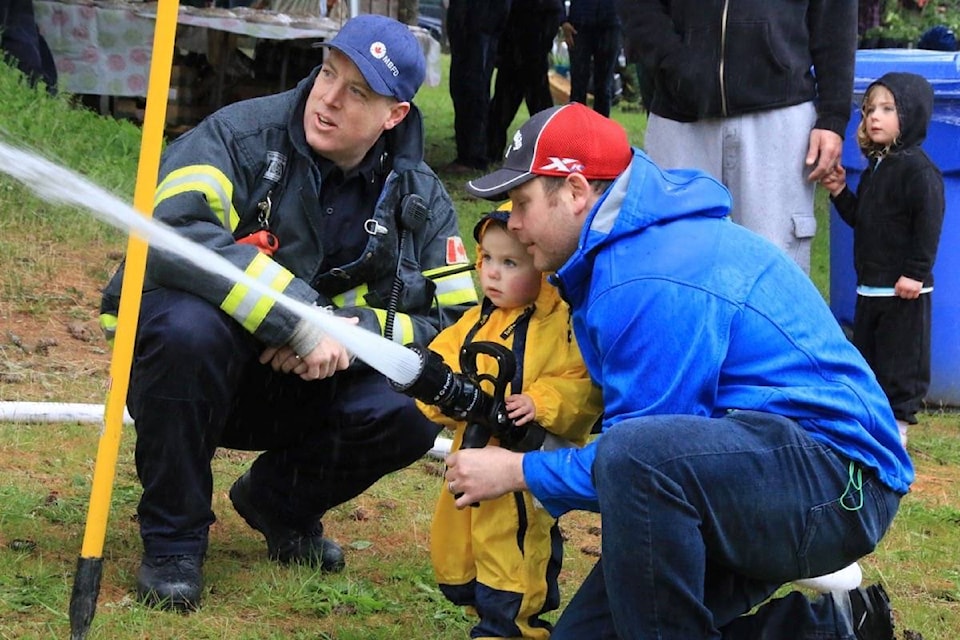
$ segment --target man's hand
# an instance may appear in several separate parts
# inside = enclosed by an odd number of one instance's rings
[[[281,347],[267,347],[260,356],[259,361],[263,364],[269,364],[275,371],[297,375],[306,381],[322,379],[332,376],[335,372],[346,369],[350,363],[350,355],[346,348],[341,344],[329,336],[324,336],[313,350],[305,356],[301,357],[287,344]]]
[[[894,292],[899,298],[911,300],[919,298],[923,283],[905,276],[901,276],[895,284]]]
[[[805,166],[814,167],[808,177],[809,182],[819,180],[836,167],[839,163],[843,142],[842,138],[833,131],[822,129],[813,129],[810,134],[808,151],[805,161]]]
[[[480,501],[494,498],[527,488],[523,475],[522,462],[523,454],[514,452],[495,446],[488,446],[482,449],[463,449],[452,454],[446,458],[447,469],[445,477],[448,482],[448,490],[455,495],[461,494],[455,503],[457,508],[461,509]]]

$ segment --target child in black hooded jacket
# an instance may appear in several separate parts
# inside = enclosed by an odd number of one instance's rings
[[[943,175],[921,148],[930,121],[934,96],[931,85],[920,75],[896,72],[886,74],[869,86],[863,98],[861,122],[857,131],[858,142],[869,163],[854,194],[846,185],[844,168],[840,166],[821,180],[840,216],[854,229],[854,256],[858,293],[854,317],[853,341],[872,368],[888,398],[900,428],[902,443],[906,445],[908,425],[917,424],[916,414],[929,387],[930,370],[932,273],[945,209]]]

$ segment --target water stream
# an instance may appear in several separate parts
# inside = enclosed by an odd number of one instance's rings
[[[181,236],[168,226],[145,216],[117,197],[78,174],[31,152],[14,147],[0,141],[0,171],[19,181],[42,198],[54,203],[70,205],[85,210],[95,217],[129,234],[134,234],[154,246],[177,255],[204,270],[244,284],[318,326],[363,361],[392,380],[404,385],[411,383],[419,372],[419,357],[409,349],[342,320],[322,309],[291,299],[250,277],[218,254]]]

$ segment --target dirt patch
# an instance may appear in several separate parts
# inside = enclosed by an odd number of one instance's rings
[[[0,398],[12,401],[103,402],[109,372],[110,352],[98,326],[99,297],[104,281],[93,274],[97,269],[89,268],[93,260],[115,266],[119,254],[112,251],[93,257],[89,251],[58,247],[56,260],[46,265],[41,277],[22,279],[21,289],[14,294],[0,297]]]
[[[944,466],[930,471],[917,471],[915,482],[911,485],[910,492],[911,496],[920,499],[929,506],[951,506],[956,504],[957,494],[957,488],[960,484],[960,468]]]

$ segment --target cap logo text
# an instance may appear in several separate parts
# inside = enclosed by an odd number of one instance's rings
[[[523,138],[521,133],[518,129],[514,135],[512,141],[512,150],[519,150],[522,146],[523,142]]]
[[[585,167],[578,159],[570,158],[548,157],[548,162],[539,168],[540,171],[555,171],[565,173],[573,173],[582,171]]]
[[[396,65],[387,54],[386,45],[378,40],[371,44],[369,51],[372,57],[382,61],[391,72],[394,77],[399,76],[399,70]]]

